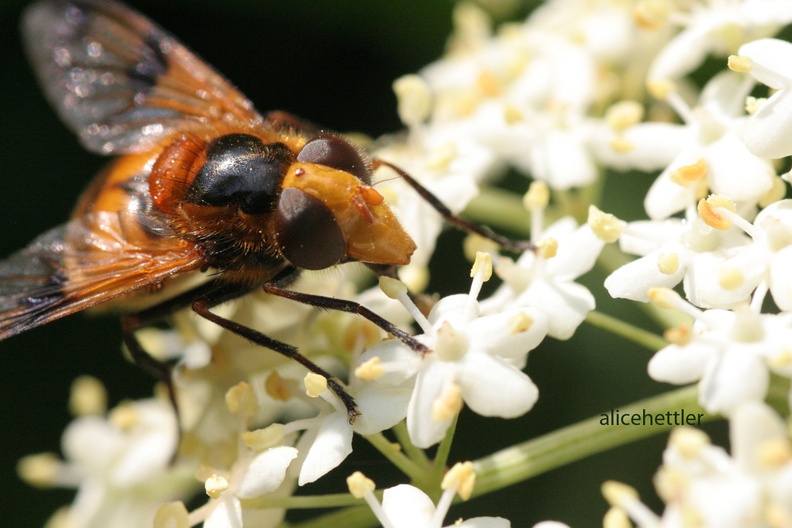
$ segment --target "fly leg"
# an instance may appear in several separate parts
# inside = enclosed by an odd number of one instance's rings
[[[515,240],[499,235],[487,227],[466,220],[456,215],[438,198],[406,172],[397,166],[375,157],[372,164],[375,169],[381,166],[388,167],[394,171],[408,184],[434,209],[449,223],[468,233],[474,233],[493,241],[505,249],[519,253],[536,249],[535,245],[529,241],[521,240]]]

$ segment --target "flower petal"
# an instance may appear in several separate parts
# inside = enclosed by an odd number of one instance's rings
[[[252,460],[236,494],[241,499],[254,498],[278,489],[284,480],[287,469],[292,460],[298,456],[298,450],[289,446],[279,446],[267,450],[259,454]]]
[[[315,439],[308,452],[302,466],[297,483],[301,486],[307,483],[313,482],[339,465],[352,451],[351,441],[352,443],[353,430],[349,423],[347,414],[343,412],[334,412],[324,418]]]

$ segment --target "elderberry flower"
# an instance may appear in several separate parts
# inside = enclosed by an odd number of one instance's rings
[[[511,310],[528,307],[542,311],[547,317],[549,324],[548,335],[558,339],[569,339],[595,305],[595,300],[589,290],[574,281],[591,269],[605,244],[594,232],[589,224],[580,226],[570,217],[562,218],[546,229],[542,228],[543,205],[533,208],[532,223],[532,239],[540,245],[537,252],[525,252],[516,262],[506,257],[499,257],[495,271],[504,282],[494,294],[481,303],[482,313],[493,314],[503,310]]]
[[[459,494],[464,501],[469,498],[475,482],[475,475],[471,462],[455,464],[445,476],[441,486],[443,492],[436,506],[424,492],[414,486],[401,484],[384,490],[381,504],[374,495],[374,483],[359,472],[353,474],[346,481],[353,496],[365,499],[383,528],[441,528],[455,495]],[[508,528],[512,525],[508,520],[497,517],[477,517],[463,521],[458,519],[453,525],[445,527],[457,526],[475,528]]]
[[[720,271],[727,260],[749,244],[749,239],[739,229],[719,230],[713,228],[691,213],[691,217],[686,220],[674,219],[630,222],[625,227],[619,240],[620,248],[626,253],[640,256],[635,260],[622,266],[606,278],[604,285],[612,297],[644,302],[649,302],[648,290],[659,287],[673,288],[682,281],[687,299],[696,306],[727,308],[746,297],[723,288],[719,282]]]
[[[424,355],[417,354],[397,340],[386,341],[371,348],[361,356],[361,365],[375,359],[383,367],[378,375],[368,378],[387,385],[413,386],[407,414],[407,426],[413,443],[419,447],[428,447],[440,441],[464,402],[475,412],[482,415],[512,418],[522,415],[532,407],[538,396],[538,390],[528,376],[520,370],[525,363],[528,352],[540,343],[548,331],[548,321],[544,312],[535,308],[518,308],[491,315],[481,315],[476,297],[486,274],[486,265],[478,265],[470,294],[453,295],[440,300],[425,319],[405,294],[399,296],[425,332],[415,338],[431,350]]]
[[[784,376],[790,376],[789,345],[792,339],[792,320],[790,314],[760,314],[755,306],[745,306],[735,311],[717,309],[702,311],[685,302],[671,290],[656,290],[651,293],[653,301],[665,307],[674,307],[695,318],[692,331],[680,331],[669,334],[672,343],[657,352],[649,362],[648,371],[652,379],[677,384],[699,381],[699,402],[708,412],[729,415],[743,402],[760,401],[766,396],[771,371]]]
[[[647,74],[650,82],[664,82],[679,79],[696,69],[710,55],[725,56],[737,49],[741,44],[761,37],[774,35],[780,28],[792,21],[792,4],[783,0],[728,0],[715,2],[695,2],[676,4],[669,1],[668,21],[683,26],[683,30],[667,43],[654,60]],[[678,11],[670,11],[675,4],[681,7]]]
[[[751,114],[745,130],[744,139],[749,149],[758,156],[770,158],[780,158],[792,154],[792,98],[789,94],[789,89],[792,85],[792,70],[789,65],[792,58],[792,44],[778,39],[762,39],[743,45],[738,52],[739,56],[730,60],[730,67],[738,71],[747,72],[754,78],[775,91],[767,100],[754,101]]]
[[[150,525],[157,509],[162,501],[180,499],[194,492],[194,483],[190,476],[191,467],[184,463],[171,464],[178,437],[173,411],[167,402],[156,400],[143,400],[121,404],[112,410],[107,417],[92,415],[77,418],[64,431],[62,442],[64,460],[60,461],[53,455],[33,455],[20,460],[19,471],[22,478],[38,486],[78,488],[76,497],[65,515],[65,521],[70,528],[104,528],[108,526],[134,528]]]
[[[192,524],[202,521],[204,528],[238,528],[244,526],[275,526],[281,522],[285,512],[281,509],[258,509],[254,507],[243,507],[242,501],[268,495],[278,496],[291,494],[294,480],[288,476],[287,469],[298,454],[297,449],[288,445],[279,445],[275,442],[265,443],[260,436],[250,435],[247,430],[247,422],[258,413],[259,402],[253,389],[248,383],[240,383],[226,393],[225,400],[229,413],[235,417],[237,422],[235,442],[226,446],[216,445],[197,474],[197,478],[204,483],[206,493],[209,497],[207,503],[190,513]]]
[[[665,156],[665,167],[648,192],[644,204],[649,217],[656,220],[663,219],[692,207],[709,192],[725,195],[741,204],[752,207],[773,188],[775,173],[770,162],[751,153],[744,144],[742,136],[746,121],[742,111],[743,102],[750,90],[750,85],[731,72],[722,72],[709,81],[700,94],[698,104],[691,108],[676,91],[672,90],[659,94],[668,101],[685,123],[681,125],[636,124],[632,129],[642,131],[626,137],[638,154],[654,149],[653,159],[659,161]],[[627,151],[619,165],[624,166],[628,160],[645,159],[633,165],[642,168],[655,168],[644,165],[646,159]],[[677,141],[668,140],[672,130],[676,129]],[[619,158],[619,152],[609,158]],[[665,149],[662,156],[659,149]]]
[[[662,516],[656,515],[643,504],[634,490],[622,484],[610,482],[603,486],[603,492],[614,509],[626,513],[639,528],[672,528],[688,526],[695,521],[696,525],[729,528],[776,526],[789,526],[792,521],[792,446],[782,419],[761,401],[739,405],[730,422],[731,457],[723,448],[712,445],[706,434],[690,427],[680,427],[671,432],[668,445],[663,455],[663,464],[655,477],[655,487],[665,506]]]

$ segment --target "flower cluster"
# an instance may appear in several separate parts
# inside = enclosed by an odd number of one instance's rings
[[[611,482],[604,489],[612,505],[605,526],[626,526],[628,517],[639,526],[792,526],[792,445],[776,412],[764,404],[774,377],[792,379],[792,209],[780,160],[792,154],[792,44],[771,38],[792,21],[792,3],[774,0],[671,1],[547,0],[524,21],[505,24],[495,33],[485,11],[468,3],[459,4],[447,54],[417,74],[405,76],[393,84],[406,132],[372,141],[371,154],[408,172],[455,213],[495,195],[500,201],[478,216],[526,234],[535,249],[516,255],[475,236],[466,241],[473,264],[469,291],[430,297],[430,263],[444,217],[385,164],[375,171],[376,188],[391,204],[418,247],[410,264],[372,288],[363,269],[345,265],[330,273],[303,273],[294,290],[357,302],[393,323],[412,338],[388,338],[380,328],[353,314],[316,310],[296,302],[259,293],[213,308],[219,314],[294,346],[325,370],[343,379],[361,414],[354,419],[325,379],[190,314],[177,314],[171,330],[146,329],[139,338],[156,357],[173,362],[181,424],[163,399],[124,403],[106,415],[102,406],[77,418],[64,435],[63,461],[49,454],[24,459],[19,471],[30,483],[78,487],[74,505],[59,513],[69,527],[130,526],[231,528],[277,526],[291,506],[370,506],[368,522],[388,527],[443,527],[454,497],[474,497],[477,465],[463,462],[444,472],[459,413],[465,407],[482,416],[515,419],[532,410],[541,392],[525,371],[529,354],[547,338],[568,340],[596,307],[594,294],[577,280],[599,263],[609,274],[603,285],[612,297],[628,300],[655,316],[657,307],[676,310],[684,320],[664,333],[668,343],[647,364],[652,379],[675,384],[698,383],[698,402],[708,412],[730,420],[732,456],[689,427],[673,431],[655,482],[666,507],[661,518],[647,509],[631,489]],[[327,502],[293,493],[337,469],[352,454],[355,435],[366,439],[409,479],[376,495],[374,482],[357,472],[348,479],[350,494]],[[643,200],[646,218],[627,222],[599,209],[610,175],[627,171],[650,173],[654,179]],[[525,177],[524,199],[492,187],[507,167]],[[457,526],[508,527],[510,522],[496,516],[457,521]],[[599,258],[608,243],[615,243],[632,261]],[[495,275],[499,284],[484,296],[482,286]]]

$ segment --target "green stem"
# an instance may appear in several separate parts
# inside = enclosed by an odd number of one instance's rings
[[[424,451],[413,444],[409,436],[409,433],[406,427],[406,422],[403,420],[391,429],[408,457],[418,464],[425,467],[429,466],[430,462],[429,459]]]
[[[273,508],[284,509],[310,509],[358,506],[362,500],[354,498],[350,493],[338,493],[333,494],[306,496],[275,497],[265,496],[243,500],[243,507],[247,508],[260,510]]]
[[[530,228],[530,215],[522,203],[522,198],[514,193],[491,187],[487,187],[472,200],[468,204],[463,212],[463,216],[471,220],[484,223],[490,227],[497,229],[502,229],[528,236]]]
[[[446,467],[459,417],[458,412],[453,419],[445,435],[437,449],[431,473],[429,477],[428,487],[424,488],[424,491],[435,500],[439,498],[440,484],[445,473]]]
[[[377,521],[371,509],[367,506],[357,506],[323,515],[307,521],[290,524],[290,528],[326,528],[329,526],[338,526],[346,528],[366,528],[376,526]]]
[[[655,334],[601,312],[595,311],[590,311],[586,317],[586,322],[592,325],[634,342],[651,350],[656,351],[668,345],[665,339]]]
[[[603,425],[600,417],[595,417],[494,453],[475,462],[477,481],[473,496],[483,495],[531,478],[543,473],[595,454],[671,429],[675,425],[648,425]],[[713,420],[717,417],[706,413],[697,402],[698,387],[694,385],[634,403],[618,410],[620,414],[653,415],[671,413],[684,411],[688,415],[701,416],[701,421]]]
[[[364,436],[371,444],[412,481],[421,480],[425,473],[424,469],[399,450],[399,445],[391,442],[381,433]]]

